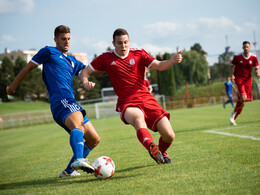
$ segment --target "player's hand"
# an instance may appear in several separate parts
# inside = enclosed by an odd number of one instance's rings
[[[89,91],[93,89],[95,85],[95,83],[93,82],[85,82],[87,83],[83,83],[83,87]]]
[[[234,82],[235,80],[235,76],[233,75],[229,76],[231,77],[231,81]]]
[[[7,85],[6,90],[7,95],[11,95],[15,93],[15,89],[14,89],[9,86],[8,87]]]
[[[182,54],[181,56],[182,51],[177,52],[179,53],[174,54],[172,58],[174,64],[175,63],[180,63],[182,60]]]

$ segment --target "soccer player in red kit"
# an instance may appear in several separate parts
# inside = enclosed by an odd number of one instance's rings
[[[144,78],[145,68],[153,68],[162,71],[167,69],[175,63],[180,63],[182,60],[182,56],[180,52],[172,56],[171,59],[163,61],[159,61],[152,57],[143,49],[133,49],[129,48],[130,41],[129,40],[129,35],[125,29],[118,29],[114,31],[113,38],[113,43],[115,49],[111,51],[103,53],[90,63],[83,71],[87,75],[96,75],[105,71],[111,79],[114,90],[118,97],[117,105],[116,109],[120,114],[122,121],[126,124],[131,124],[136,130],[138,139],[141,143],[148,151],[152,158],[159,164],[168,163],[173,163],[166,151],[171,145],[175,137],[174,133],[169,120],[170,118],[170,114],[162,109],[157,101],[149,92],[147,88],[144,84]],[[152,136],[148,130],[148,128],[155,132],[159,132],[161,136],[159,142],[158,146],[155,144]],[[83,84],[86,89],[93,89],[94,83],[88,81],[86,76]]]
[[[237,96],[238,98],[235,109],[231,112],[230,119],[230,124],[232,125],[236,125],[235,121],[238,116],[242,111],[246,101],[252,101],[252,76],[251,74],[253,66],[255,68],[256,76],[260,77],[258,60],[256,56],[250,53],[251,45],[250,47],[250,42],[244,40],[242,49],[243,48],[244,52],[238,55],[235,55],[232,61],[229,70],[230,68],[230,74],[233,82],[235,79],[235,82],[237,86]],[[234,71],[233,70],[233,66],[234,68],[235,66]]]

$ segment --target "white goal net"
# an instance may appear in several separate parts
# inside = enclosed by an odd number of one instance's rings
[[[117,101],[115,99],[114,101],[102,102],[95,103],[95,109],[96,117],[97,119],[102,118],[104,118],[113,116],[117,116],[120,114],[114,110],[116,110],[116,105]],[[155,97],[164,110],[166,110],[165,96],[163,95],[155,95]]]

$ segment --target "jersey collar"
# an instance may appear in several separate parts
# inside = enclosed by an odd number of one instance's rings
[[[248,57],[244,56],[244,53],[242,53],[243,59],[244,57],[247,61],[251,56],[251,54],[250,52]]]
[[[128,56],[130,48],[129,50],[128,48],[127,54],[125,56],[121,56],[116,53],[115,49],[113,49],[113,51],[116,55],[117,56],[120,58],[124,59],[125,58]]]

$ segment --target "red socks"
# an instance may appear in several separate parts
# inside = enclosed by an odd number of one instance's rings
[[[238,100],[236,104],[236,106],[234,110],[235,113],[236,111],[236,114],[234,118],[236,121],[236,119],[238,116],[242,111],[245,104],[246,103],[242,103]]]
[[[149,131],[145,128],[140,128],[137,132],[137,137],[141,144],[148,150],[149,150],[149,145],[152,141],[153,143],[153,138]]]
[[[148,150],[149,150],[149,145],[151,142],[155,142],[153,140],[153,138],[149,131],[145,128],[142,128],[137,131],[137,137],[141,144]],[[162,138],[161,136],[159,140],[159,144],[158,146],[161,152],[161,153],[165,153],[167,149],[171,146],[172,143],[167,143],[162,140]]]
[[[159,141],[159,145],[158,146],[162,154],[164,154],[169,147],[170,147],[172,143],[167,143],[162,140],[162,137],[160,137]]]

